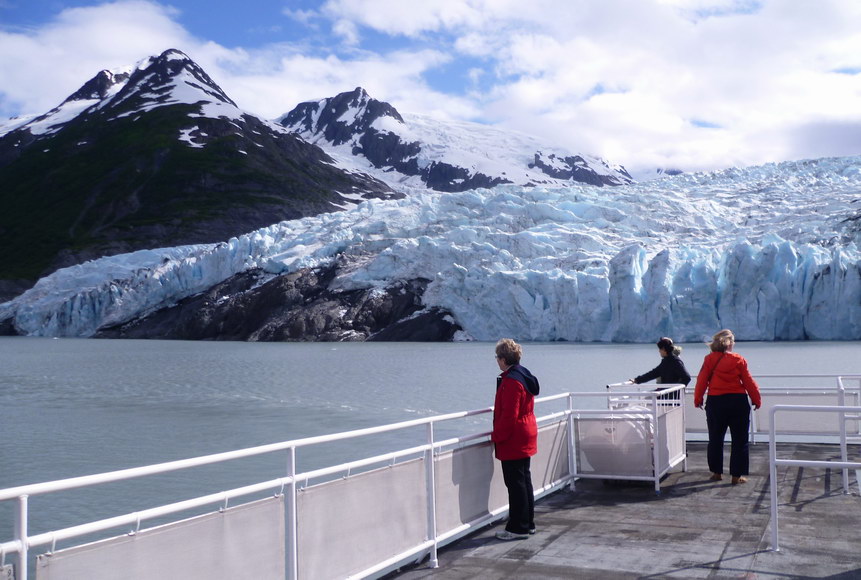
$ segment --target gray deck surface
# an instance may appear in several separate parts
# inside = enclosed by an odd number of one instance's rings
[[[688,443],[688,472],[681,472],[681,465],[663,480],[661,496],[655,494],[653,484],[578,480],[575,490],[564,489],[539,501],[536,506],[537,533],[528,539],[504,542],[494,538],[495,532],[504,528],[502,523],[483,529],[439,550],[439,568],[430,569],[425,562],[391,575],[399,579],[528,579],[713,578],[782,579],[796,578],[861,579],[861,500],[855,472],[850,470],[850,495],[843,494],[841,470],[788,467],[779,468],[779,552],[771,551],[768,442],[751,445],[751,474],[746,484],[732,486],[726,473],[722,482],[709,482],[704,443]],[[839,460],[838,446],[796,443],[778,445],[778,458]],[[858,446],[850,446],[850,460],[858,460]]]

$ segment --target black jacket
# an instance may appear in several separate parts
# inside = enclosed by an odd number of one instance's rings
[[[673,384],[680,383],[686,385],[691,381],[691,376],[686,369],[682,360],[677,355],[669,355],[663,358],[657,367],[646,373],[635,378],[634,382],[638,384],[650,381],[657,378],[659,384]]]

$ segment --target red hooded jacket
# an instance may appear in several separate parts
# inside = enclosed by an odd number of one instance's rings
[[[537,425],[534,413],[534,394],[528,389],[533,388],[537,395],[538,383],[527,369],[519,365],[515,365],[503,372],[499,377],[495,400],[491,440],[495,445],[495,455],[498,460],[513,460],[531,457],[537,453]]]

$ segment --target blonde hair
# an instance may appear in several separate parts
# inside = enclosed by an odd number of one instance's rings
[[[507,365],[512,365],[519,364],[522,354],[522,347],[512,339],[508,338],[503,338],[498,341],[495,348],[496,356],[504,359]]]
[[[714,335],[710,344],[709,345],[712,352],[725,352],[731,348],[735,341],[734,335],[730,329],[723,329]]]

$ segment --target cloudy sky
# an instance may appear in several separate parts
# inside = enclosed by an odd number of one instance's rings
[[[120,0],[0,0],[0,117],[47,112],[100,70],[125,66],[176,47],[198,62],[241,108],[270,119],[288,111],[300,102],[331,96],[360,86],[399,109],[496,125],[538,135],[550,144],[604,157],[643,178],[660,166],[693,171],[815,157],[861,154],[861,3],[856,0],[256,0],[241,2]]]

